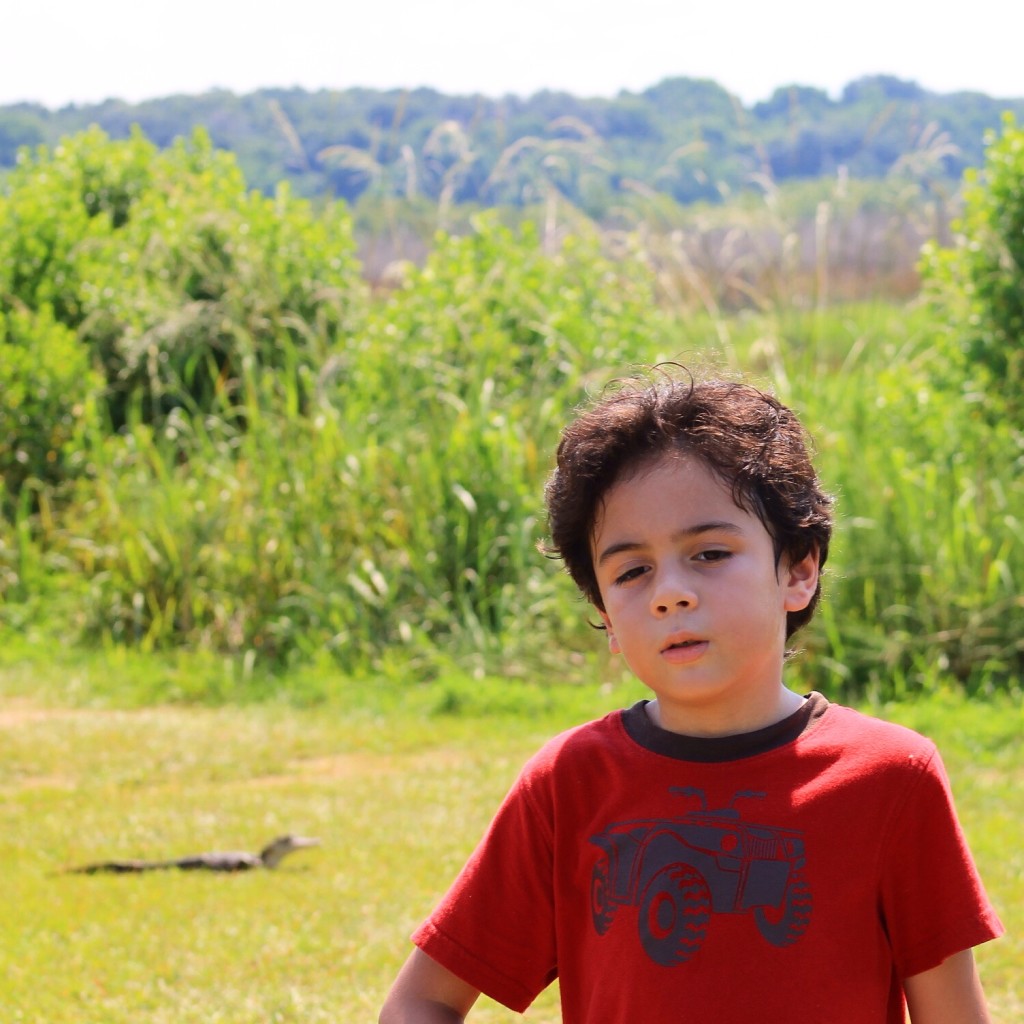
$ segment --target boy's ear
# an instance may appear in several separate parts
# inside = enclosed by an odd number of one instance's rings
[[[608,614],[603,609],[596,609],[604,624],[608,640],[610,653],[615,654],[621,654],[621,647],[617,639]]]
[[[816,546],[802,559],[790,564],[786,570],[786,577],[784,581],[786,591],[785,602],[785,611],[790,612],[802,611],[811,602],[817,589],[819,577],[819,554]]]

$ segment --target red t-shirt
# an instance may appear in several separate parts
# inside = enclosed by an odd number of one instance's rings
[[[909,730],[873,719],[812,694],[792,717],[756,733],[716,740],[679,736],[653,726],[642,703],[562,734],[545,745],[527,764],[458,879],[412,940],[429,955],[471,985],[516,1011],[523,1011],[554,978],[559,977],[564,1024],[746,1024],[753,1020],[802,1024],[891,1024],[905,1020],[901,979],[936,966],[951,955],[1002,934],[1002,927],[984,893],[957,820],[945,774],[934,744]]]

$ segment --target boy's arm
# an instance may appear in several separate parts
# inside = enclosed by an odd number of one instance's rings
[[[378,1024],[461,1024],[479,995],[479,991],[463,981],[416,947],[399,973],[380,1013]]]
[[[991,1024],[971,948],[952,956],[935,968],[907,978],[904,987],[912,1024]]]

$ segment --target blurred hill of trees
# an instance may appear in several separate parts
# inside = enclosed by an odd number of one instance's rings
[[[977,93],[936,94],[893,76],[871,76],[851,82],[835,100],[820,89],[796,85],[778,89],[770,99],[747,107],[713,80],[669,78],[643,91],[605,99],[545,91],[526,98],[446,95],[427,88],[385,91],[357,88],[342,90],[265,89],[240,96],[227,91],[172,96],[136,104],[116,100],[52,110],[32,103],[0,107],[0,180],[15,163],[21,146],[50,145],[95,123],[113,138],[129,137],[133,124],[161,148],[203,126],[216,147],[234,151],[249,185],[269,194],[283,180],[300,196],[355,199],[376,193],[448,203],[531,205],[556,192],[593,218],[606,217],[628,192],[654,192],[684,203],[719,201],[754,184],[838,176],[867,180],[904,172],[946,191],[968,166],[981,165],[985,133],[998,128],[1004,110],[1024,119],[1024,99],[1000,99]]]

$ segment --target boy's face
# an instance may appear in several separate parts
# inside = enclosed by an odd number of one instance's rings
[[[622,653],[633,672],[657,695],[652,712],[663,728],[685,733],[743,731],[767,724],[786,693],[782,683],[786,613],[806,607],[817,587],[817,553],[793,565],[784,557],[776,568],[773,540],[758,517],[737,507],[729,489],[697,458],[668,454],[615,484],[607,493],[593,530],[592,553],[612,652]]]

